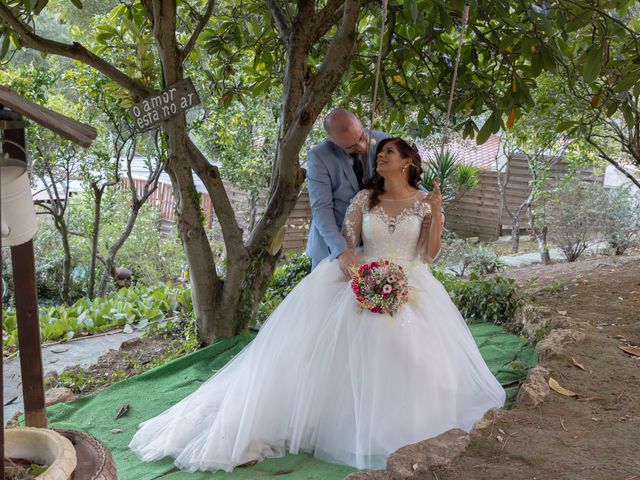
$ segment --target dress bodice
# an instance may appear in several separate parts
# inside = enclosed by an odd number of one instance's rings
[[[378,204],[370,208],[370,201],[371,191],[363,190],[356,195],[348,208],[343,226],[343,234],[346,239],[348,247],[353,249],[357,248],[362,240],[364,260],[382,258],[406,262],[411,262],[417,260],[426,261],[428,237],[431,220],[431,211],[424,192],[418,192],[406,199],[400,200],[393,200],[381,199]]]

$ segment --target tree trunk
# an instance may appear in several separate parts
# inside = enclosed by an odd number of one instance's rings
[[[543,226],[540,230],[536,222],[536,217],[533,211],[532,202],[528,202],[528,211],[531,233],[536,240],[538,245],[538,249],[541,257],[541,261],[543,265],[548,265],[552,262],[549,253],[547,240],[548,226]]]
[[[68,228],[64,220],[64,214],[56,219],[55,222],[58,227],[58,230],[61,236],[63,251],[63,264],[62,281],[60,291],[61,298],[66,305],[71,305],[71,300],[69,297],[70,282],[71,262],[71,253]]]
[[[248,213],[249,219],[248,231],[252,231],[255,226],[256,222],[257,212],[257,208],[258,194],[253,191],[249,193],[248,203],[249,211]]]
[[[517,253],[519,251],[520,227],[520,209],[518,209],[515,214],[513,220],[512,224],[511,237],[511,249],[513,253]]]
[[[105,296],[107,285],[108,280],[111,276],[112,269],[115,264],[115,259],[119,250],[124,244],[130,235],[135,225],[140,209],[140,205],[133,204],[131,208],[124,231],[116,241],[110,248],[105,263],[105,269],[102,275],[98,289],[98,296]]]
[[[196,315],[200,338],[208,344],[219,338],[234,335],[230,319],[233,313],[220,308],[222,283],[219,279],[215,269],[215,262],[202,220],[202,213],[199,201],[199,196],[193,180],[191,167],[187,159],[185,118],[183,114],[168,121],[165,129],[168,139],[168,162],[166,168],[172,182],[176,204],[177,226],[184,249],[188,265],[194,311]]]
[[[94,192],[94,220],[92,234],[92,239],[90,265],[88,283],[88,295],[90,299],[94,298],[96,271],[96,264],[98,252],[99,235],[101,212],[101,203],[104,191],[103,189],[98,187],[94,182],[92,188]]]
[[[551,261],[550,255],[548,247],[547,238],[548,227],[544,226],[542,229],[541,236],[540,234],[538,242],[539,244],[539,248],[543,265],[550,265]]]

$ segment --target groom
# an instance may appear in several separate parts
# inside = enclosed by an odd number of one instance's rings
[[[378,142],[391,136],[385,133],[373,131],[369,142],[369,130],[364,129],[358,117],[348,110],[337,109],[330,112],[324,119],[324,127],[328,138],[310,150],[307,156],[307,174],[308,188],[312,213],[312,219],[306,252],[312,259],[312,268],[316,267],[324,258],[329,257],[331,261],[339,257],[341,265],[351,265],[357,261],[354,253],[347,249],[346,242],[341,233],[342,226],[347,207],[352,199],[368,179],[377,174],[375,153]]]
[[[312,213],[312,219],[306,252],[312,259],[312,268],[316,267],[326,256],[333,260],[342,256],[356,257],[353,253],[347,249],[346,242],[341,233],[342,226],[347,207],[352,199],[368,179],[375,174],[375,153],[377,143],[390,135],[373,130],[369,144],[369,130],[364,129],[358,117],[348,110],[337,109],[330,112],[324,119],[324,127],[328,138],[310,150],[307,156],[307,174],[308,188]],[[341,258],[341,263],[351,264],[351,258]]]

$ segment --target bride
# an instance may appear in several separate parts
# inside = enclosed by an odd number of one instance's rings
[[[440,212],[441,196],[436,182],[432,194],[417,189],[422,169],[419,154],[402,139],[394,138],[381,141],[377,148],[377,179],[356,195],[348,209],[342,232],[353,255],[342,255],[338,261],[325,260],[294,289],[268,319],[255,339],[222,369],[190,395],[155,418],[143,422],[129,445],[144,462],[171,456],[179,468],[186,470],[231,470],[240,464],[307,450],[323,461],[350,465],[359,469],[384,469],[387,457],[399,447],[438,435],[452,428],[469,429],[489,408],[503,406],[506,393],[485,364],[465,322],[442,285],[432,275],[429,265],[440,251],[441,217],[430,212]],[[345,274],[351,266],[383,258],[404,266],[411,288],[411,298],[393,317],[361,310]]]

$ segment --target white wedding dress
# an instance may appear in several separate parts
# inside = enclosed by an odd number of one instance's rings
[[[369,210],[369,191],[361,191],[348,208],[343,233],[352,249],[363,241],[362,262],[384,257],[404,266],[412,288],[410,300],[393,317],[361,310],[351,289],[335,261],[324,260],[285,299],[266,322],[255,339],[230,362],[181,402],[142,424],[129,445],[144,462],[175,456],[175,465],[184,470],[232,470],[235,466],[254,460],[306,451],[325,461],[350,465],[360,469],[382,469],[389,455],[402,446],[432,437],[454,427],[468,430],[490,408],[503,406],[506,393],[484,363],[467,325],[440,282],[433,277],[428,264],[424,263],[431,215],[424,191],[405,201],[384,201]]]

